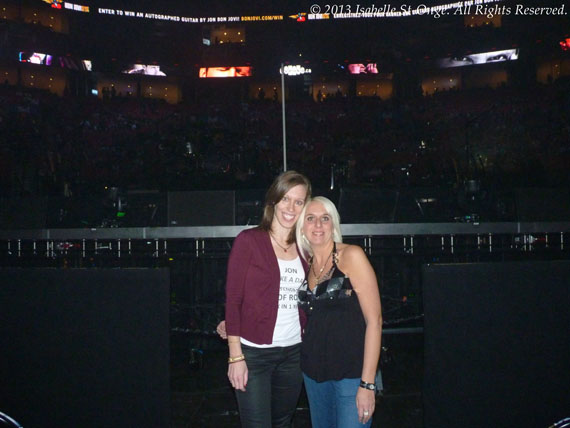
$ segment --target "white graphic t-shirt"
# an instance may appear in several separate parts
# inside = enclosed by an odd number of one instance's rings
[[[280,274],[280,289],[278,303],[278,310],[276,324],[274,330],[272,344],[268,345],[262,345],[256,344],[241,338],[241,343],[255,347],[282,347],[295,345],[301,342],[301,330],[297,305],[298,299],[297,292],[305,277],[303,266],[299,257],[293,260],[284,260],[278,259]]]

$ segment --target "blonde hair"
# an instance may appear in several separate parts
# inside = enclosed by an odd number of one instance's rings
[[[316,196],[306,202],[297,222],[296,227],[296,241],[301,251],[301,255],[306,261],[307,256],[312,257],[313,253],[309,242],[303,234],[303,229],[307,208],[312,202],[317,202],[322,204],[326,212],[331,218],[333,225],[333,240],[336,242],[342,242],[342,236],[340,228],[340,216],[333,202],[327,198],[322,196]]]

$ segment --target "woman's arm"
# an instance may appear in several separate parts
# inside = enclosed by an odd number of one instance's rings
[[[229,366],[228,371],[228,377],[233,387],[240,390],[245,391],[245,387],[247,383],[248,377],[247,365],[244,357],[240,365],[240,361],[232,362],[228,361]],[[226,332],[226,323],[224,319],[217,325],[217,331],[222,339],[228,339],[228,342],[230,359],[235,358],[239,359],[242,358],[242,353],[240,340],[240,336],[232,336],[229,339]]]
[[[247,235],[241,234],[234,241],[228,263],[228,267],[226,285],[226,328],[229,351],[228,370],[228,377],[233,387],[240,390],[245,391],[248,379],[248,371],[245,359],[240,359],[243,355],[240,342],[241,320],[241,311],[247,272],[250,263],[251,255],[251,248],[246,236]],[[232,362],[232,358],[240,361]]]
[[[382,319],[380,295],[376,275],[363,250],[359,246],[348,245],[343,252],[343,270],[349,277],[358,299],[366,324],[363,366],[361,380],[367,383],[374,383],[380,354],[381,344]],[[366,422],[373,414],[375,403],[375,391],[359,388],[357,395],[357,405],[360,419]]]
[[[226,328],[228,336],[233,335],[240,336],[241,326],[241,310],[245,292],[247,271],[249,267],[252,255],[250,238],[246,235],[242,233],[235,238],[228,261],[226,283],[226,305],[225,312]]]

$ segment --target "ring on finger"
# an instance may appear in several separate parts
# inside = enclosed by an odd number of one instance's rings
[[[368,416],[369,415],[369,411],[364,411],[363,414],[364,416]]]

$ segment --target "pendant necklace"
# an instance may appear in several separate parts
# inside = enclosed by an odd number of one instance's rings
[[[334,250],[331,252],[321,268],[320,268],[318,276],[317,273],[316,275],[314,264],[312,264],[312,268],[313,274],[316,280],[316,283],[319,283],[320,280],[324,270],[328,262],[332,255]]]
[[[272,233],[270,233],[270,235],[274,242],[286,253],[288,250],[294,244],[291,244],[287,247],[285,247],[280,244]]]

